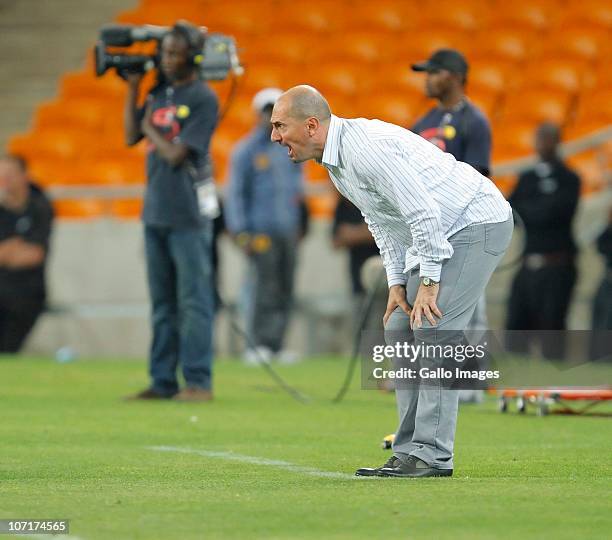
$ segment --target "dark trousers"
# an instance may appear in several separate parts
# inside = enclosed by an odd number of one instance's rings
[[[152,324],[153,336],[150,353],[150,373],[155,391],[165,395],[172,395],[178,391],[176,368],[180,362],[185,381],[188,386],[210,389],[212,381],[214,296],[211,256],[212,246],[212,227],[207,225],[199,228],[178,229],[152,226],[145,226],[145,244],[149,289],[152,306]]]
[[[297,238],[292,237],[271,237],[269,248],[261,252],[256,253],[251,256],[251,267],[253,272],[252,289],[252,304],[249,310],[249,329],[254,343],[258,346],[264,346],[275,352],[281,350],[289,320],[293,299],[293,288],[297,246]]]
[[[612,357],[610,353],[612,347],[611,343],[612,333],[612,270],[608,269],[607,274],[603,279],[596,293],[593,301],[592,324],[592,328],[590,348],[590,358],[594,360],[599,360],[604,359],[608,361],[612,361]]]
[[[45,303],[43,295],[37,295],[29,298],[25,296],[18,298],[4,298],[0,299],[0,353],[15,353],[19,351],[24,342],[44,308]]]
[[[536,270],[529,269],[523,266],[516,275],[512,284],[508,307],[506,328],[510,331],[561,331],[566,330],[566,318],[577,275],[575,264],[546,266]],[[543,332],[538,336],[541,342],[543,357],[562,359],[565,351],[565,343],[559,332]],[[529,351],[530,333],[510,332],[506,345],[509,351],[519,354],[525,354]]]

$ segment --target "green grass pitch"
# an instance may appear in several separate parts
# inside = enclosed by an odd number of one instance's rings
[[[0,518],[70,518],[70,536],[82,539],[347,539],[351,538],[470,539],[556,539],[609,538],[612,525],[610,500],[612,441],[612,417],[498,414],[493,398],[482,406],[464,405],[460,410],[456,444],[455,475],[450,479],[359,479],[352,476],[356,467],[381,464],[390,455],[379,447],[380,438],[395,428],[396,415],[393,396],[360,389],[357,379],[342,405],[329,402],[342,379],[346,359],[322,358],[279,369],[283,376],[314,399],[307,405],[297,403],[276,388],[263,371],[226,360],[216,365],[216,401],[204,404],[122,402],[121,396],[142,389],[147,381],[144,361],[84,360],[61,364],[49,359],[0,357]]]

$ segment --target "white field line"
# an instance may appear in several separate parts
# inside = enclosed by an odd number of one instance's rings
[[[316,477],[348,480],[361,479],[368,477],[357,477],[348,473],[323,471],[315,468],[298,465],[285,461],[245,455],[222,451],[201,450],[184,447],[162,446],[148,446],[147,449],[159,452],[165,452],[189,454],[235,462],[272,467],[294,473],[304,474]]]

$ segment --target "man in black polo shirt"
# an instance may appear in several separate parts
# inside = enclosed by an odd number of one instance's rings
[[[212,270],[212,254],[213,220],[219,212],[212,182],[209,155],[210,140],[217,123],[218,101],[211,89],[199,79],[197,66],[203,45],[203,37],[199,29],[186,23],[177,23],[162,41],[160,81],[149,93],[144,109],[137,109],[137,96],[141,75],[128,75],[129,89],[125,114],[127,143],[131,146],[146,136],[148,144],[147,169],[148,183],[144,201],[145,247],[152,312],[153,338],[150,353],[151,387],[132,397],[136,399],[174,399],[184,401],[208,401],[212,399],[212,336],[214,309],[214,292]],[[176,369],[180,362],[187,387],[179,392]]]
[[[53,210],[47,198],[37,186],[29,182],[25,162],[20,158],[13,156],[0,157],[0,352],[13,353],[19,350],[43,309],[45,304],[45,266],[53,217]]]
[[[426,73],[426,96],[438,100],[438,105],[433,108],[414,125],[411,130],[452,155],[458,160],[467,163],[487,177],[490,172],[491,140],[491,131],[489,123],[483,112],[466,98],[465,88],[469,66],[465,58],[459,51],[452,49],[439,49],[426,61],[411,65],[413,71]],[[484,294],[479,300],[468,328],[479,329],[486,329],[488,325],[486,311],[486,304]]]

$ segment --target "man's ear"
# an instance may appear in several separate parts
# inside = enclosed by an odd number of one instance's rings
[[[307,130],[310,137],[313,137],[316,133],[318,129],[320,124],[318,119],[315,117],[310,117],[307,121]]]

